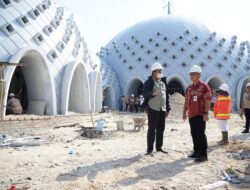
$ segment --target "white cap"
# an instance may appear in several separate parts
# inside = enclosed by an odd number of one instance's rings
[[[202,69],[197,65],[193,65],[190,70],[190,73],[202,73]]]
[[[246,87],[250,87],[250,83],[248,83],[247,82]]]
[[[218,88],[221,90],[229,93],[229,86],[228,85],[224,83],[225,84],[223,84]]]
[[[158,62],[155,62],[151,67],[151,71],[159,70],[163,70],[164,69],[162,65]]]
[[[9,96],[10,97],[15,97],[15,94],[14,93],[10,93]]]
[[[134,97],[134,94],[133,94],[130,96]]]

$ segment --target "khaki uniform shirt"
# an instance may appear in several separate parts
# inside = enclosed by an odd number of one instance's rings
[[[149,100],[148,104],[150,108],[156,111],[166,111],[166,84],[165,86],[164,82],[160,81],[154,81],[154,85],[153,90],[159,90],[160,92],[159,94]]]

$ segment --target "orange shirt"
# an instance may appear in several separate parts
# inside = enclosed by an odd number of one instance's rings
[[[214,105],[214,117],[219,120],[226,120],[230,119],[230,106],[231,108],[230,101],[230,96],[225,96],[219,95],[218,98],[217,102]]]

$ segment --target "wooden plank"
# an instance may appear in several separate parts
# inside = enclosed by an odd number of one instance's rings
[[[0,62],[0,66],[24,66],[27,64],[21,63],[16,63],[4,62]]]

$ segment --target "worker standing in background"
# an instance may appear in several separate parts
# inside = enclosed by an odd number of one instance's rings
[[[229,94],[229,88],[227,84],[222,84],[217,92],[218,96],[217,95],[217,100],[214,105],[214,116],[217,120],[218,127],[221,129],[222,135],[222,140],[217,143],[220,145],[225,145],[229,144],[228,135],[228,133],[227,120],[231,119],[230,118],[230,114],[231,102]]]
[[[139,103],[140,105],[139,97],[137,95],[135,98],[135,112],[138,113],[139,111]]]
[[[126,96],[124,97],[125,111],[126,112],[130,111],[129,110],[129,98],[130,97]]]
[[[245,130],[241,133],[249,133],[250,121],[250,84],[249,82],[246,86],[246,91],[243,96],[243,103],[241,112],[240,116],[241,115],[242,118],[244,113],[245,115],[246,121]]]
[[[143,108],[144,98],[141,94],[139,97],[140,106],[139,104],[140,112],[144,112],[144,106]]]
[[[134,112],[135,110],[135,97],[133,93],[129,99],[129,108],[130,112]]]
[[[162,65],[159,63],[154,63],[151,68],[152,74],[144,84],[143,91],[143,95],[145,99],[144,103],[144,107],[148,108],[147,109],[148,121],[147,145],[147,151],[146,155],[152,155],[155,139],[156,137],[156,150],[157,152],[161,152],[167,154],[167,152],[162,149],[163,143],[163,136],[165,128],[165,120],[169,113],[170,112],[169,97],[166,80],[166,77],[163,77],[162,71],[163,69]]]
[[[202,71],[200,67],[195,65],[190,68],[190,78],[192,82],[188,87],[186,91],[184,108],[183,111],[183,120],[185,121],[187,117],[187,112],[188,115],[194,147],[194,152],[188,157],[195,158],[195,162],[202,162],[208,160],[207,155],[207,140],[205,132],[206,128],[206,123],[208,120],[208,116],[210,108],[211,95],[211,91],[208,85],[200,81]]]

